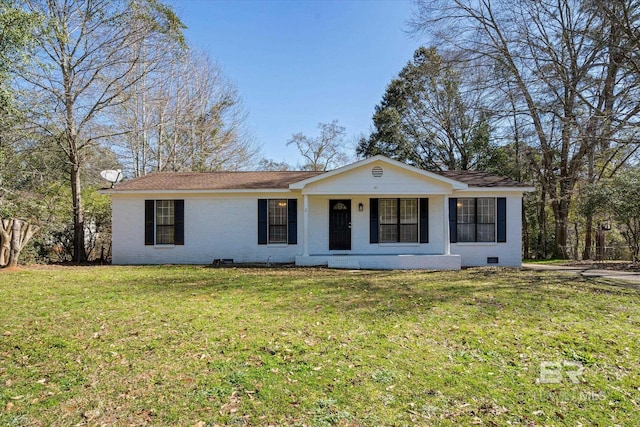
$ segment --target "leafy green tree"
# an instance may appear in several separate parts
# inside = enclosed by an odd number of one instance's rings
[[[632,256],[634,262],[640,261],[640,168],[632,167],[624,170],[611,179],[603,180],[597,185],[588,188],[581,208],[586,212],[598,213],[611,216],[618,225],[619,230],[624,237]]]
[[[30,13],[23,10],[14,1],[6,0],[0,0],[0,267],[17,265],[22,250],[36,232],[39,227],[23,219],[14,217],[16,213],[6,204],[7,196],[12,197],[16,193],[10,188],[12,169],[14,168],[17,152],[14,144],[16,136],[12,129],[20,120],[20,111],[15,108],[14,99],[15,88],[12,84],[14,75],[27,61],[27,52],[35,40],[33,31],[38,20],[37,14]]]
[[[473,69],[456,60],[443,58],[435,47],[420,47],[414,54],[413,58],[389,84],[381,102],[375,109],[373,120],[375,131],[367,138],[361,139],[356,152],[361,156],[367,157],[378,154],[383,154],[401,161],[429,170],[462,170],[482,168],[499,160],[499,154],[490,143],[489,109],[482,97],[481,81]]]
[[[20,110],[16,108],[14,100],[15,92],[14,77],[28,61],[28,53],[35,41],[35,34],[34,30],[39,21],[39,16],[22,10],[16,1],[9,0],[0,0],[0,209],[2,209],[6,194],[10,191],[12,171],[15,167],[16,148],[15,143],[19,136],[15,129],[20,120]]]
[[[627,242],[633,261],[640,261],[640,169],[636,167],[625,171],[615,176],[612,181],[613,185],[609,186],[610,198],[608,204],[613,212],[613,217],[618,223],[622,234]]]
[[[35,40],[34,30],[39,20],[39,15],[23,10],[14,0],[0,0],[0,126],[12,115],[16,113],[13,104],[12,96],[13,88],[10,82],[11,76],[19,67],[27,62],[27,51],[33,44]]]

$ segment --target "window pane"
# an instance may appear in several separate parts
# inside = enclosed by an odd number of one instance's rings
[[[174,223],[175,219],[174,214],[174,200],[156,200],[156,244],[174,244],[175,230]]]
[[[386,225],[382,224],[384,225],[380,225],[380,233],[379,240],[381,243],[398,242],[398,228],[397,224]]]
[[[475,219],[475,198],[459,198],[457,202],[457,238],[458,242],[474,242],[476,239],[475,232],[476,234]]]
[[[495,198],[478,198],[477,202],[478,216],[477,241],[482,242],[491,242],[495,241]]]
[[[418,204],[417,199],[400,199],[400,214],[401,224],[418,224]]]
[[[495,224],[477,224],[477,242],[491,242],[495,241]]]
[[[268,209],[269,217],[268,219],[269,223],[269,243],[287,243],[287,203],[286,199],[277,199],[273,200],[269,200]]]
[[[156,200],[156,225],[174,225],[174,200]]]
[[[397,224],[397,199],[380,199],[379,204],[380,224]]]
[[[478,223],[491,224],[495,222],[495,198],[478,198],[477,202],[478,212]]]
[[[156,244],[175,244],[174,237],[175,233],[174,232],[174,226],[172,225],[169,226],[165,225],[158,225],[156,232]]]
[[[269,243],[287,243],[287,227],[279,225],[271,225],[269,228],[269,237],[270,235]]]
[[[462,224],[458,223],[457,228],[457,242],[475,242],[475,234],[476,228],[475,224]]]
[[[399,242],[417,242],[418,233],[418,229],[417,224],[400,224],[400,237]]]
[[[458,224],[475,224],[475,199],[471,198],[459,198],[457,202],[457,220]]]

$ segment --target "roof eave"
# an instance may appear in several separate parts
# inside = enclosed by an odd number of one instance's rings
[[[528,192],[532,192],[536,191],[535,187],[526,187],[504,186],[494,186],[496,187],[488,186],[472,186],[462,191],[469,192],[516,192],[521,193]]]
[[[212,194],[219,193],[217,194],[244,193],[290,193],[292,190],[285,188],[271,188],[269,189],[151,189],[129,190],[119,190],[115,189],[99,190],[101,194],[121,195],[142,194],[170,194],[174,193],[197,194]]]

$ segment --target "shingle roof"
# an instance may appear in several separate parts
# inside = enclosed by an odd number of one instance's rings
[[[257,171],[253,172],[208,172],[200,173],[196,172],[176,173],[154,173],[134,179],[121,182],[114,187],[113,191],[146,190],[226,190],[257,189],[288,189],[290,184],[315,176],[324,172],[308,171]]]
[[[314,171],[255,171],[251,172],[213,172],[155,173],[118,183],[112,191],[177,190],[249,190],[288,189],[289,185],[325,173]],[[506,187],[519,188],[530,187],[530,184],[517,182],[507,178],[476,171],[440,171],[435,174],[464,183],[471,187]]]
[[[440,171],[435,173],[444,177],[458,181],[466,184],[470,187],[509,187],[520,188],[531,187],[531,184],[527,183],[520,183],[505,177],[494,175],[488,173],[476,171]]]

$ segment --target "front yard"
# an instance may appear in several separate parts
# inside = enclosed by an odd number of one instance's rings
[[[405,425],[640,425],[640,290],[631,285],[550,273],[497,269],[472,269],[459,272],[353,272],[318,269],[254,269],[178,267],[47,267],[0,272],[0,425],[345,425],[358,426]]]

